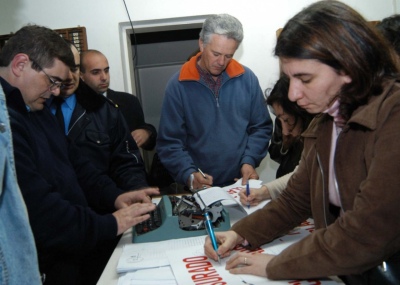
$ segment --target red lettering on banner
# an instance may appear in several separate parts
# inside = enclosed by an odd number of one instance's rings
[[[300,234],[300,232],[292,230],[293,231],[291,231],[286,235],[296,235]]]
[[[206,279],[215,278],[219,279],[214,281],[219,281],[223,279],[220,277],[219,276],[215,269],[213,269],[212,272],[211,272],[207,274],[196,274],[191,277],[193,279],[191,280],[200,281]]]
[[[200,268],[193,269],[188,271],[189,273],[193,273],[200,272],[208,271],[212,270],[212,264],[211,267],[205,267],[201,266]],[[187,268],[189,268],[187,264],[186,267]]]
[[[199,262],[186,264],[186,268],[190,268],[201,267],[211,266],[212,268],[212,264],[210,262],[206,261],[202,262]]]
[[[312,233],[315,229],[315,227],[311,227],[311,228],[304,229],[310,233]]]
[[[191,274],[191,278],[196,285],[226,285],[227,283],[223,281],[223,279],[213,267],[212,263],[207,260],[209,259],[205,256],[198,256],[196,257],[183,258],[183,262],[185,263],[185,267],[188,269],[188,273],[198,273],[196,274]],[[200,275],[199,272],[203,272]]]
[[[229,188],[231,189],[227,190],[229,193],[234,192],[232,193],[237,193],[241,191],[243,188],[244,187],[232,187],[234,188]]]
[[[307,220],[303,222],[300,224],[301,227],[306,226],[314,226],[314,224],[310,221]]]
[[[227,192],[228,193],[235,198],[239,197],[238,196],[237,194],[244,188],[241,187],[233,187],[235,188],[228,189]]]
[[[210,273],[206,274],[196,274],[191,277],[194,280],[198,280],[208,278],[218,277],[218,274],[217,274],[215,269],[212,269]],[[219,281],[218,279],[217,281]]]
[[[249,250],[249,249],[240,245],[236,245],[234,248],[234,250],[241,252],[252,253],[252,254],[255,253],[260,253],[265,252],[265,250],[259,247],[253,250]]]
[[[187,263],[193,262],[207,260],[209,259],[205,256],[198,256],[196,257],[191,257],[183,259],[183,262],[189,262]]]
[[[208,281],[197,283],[199,282],[195,282],[195,285],[206,285],[221,284],[227,284],[226,282],[222,281],[222,278],[219,278],[219,280],[206,280]]]

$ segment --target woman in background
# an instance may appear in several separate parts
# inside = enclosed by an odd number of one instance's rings
[[[279,165],[276,174],[276,180],[267,183],[258,188],[250,188],[250,195],[246,196],[246,191],[242,190],[239,194],[241,203],[244,205],[250,204],[252,206],[258,205],[261,201],[268,199],[274,199],[278,197],[282,190],[286,188],[287,182],[298,164],[300,159],[303,148],[303,140],[300,134],[306,130],[313,117],[313,115],[300,108],[296,103],[290,101],[288,97],[289,85],[289,81],[286,76],[282,76],[275,84],[272,90],[268,89],[265,91],[268,93],[266,101],[272,113],[276,116],[274,130],[268,151],[272,160],[276,161]]]

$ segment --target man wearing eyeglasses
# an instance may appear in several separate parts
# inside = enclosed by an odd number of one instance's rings
[[[68,144],[66,137],[59,127],[57,121],[44,103],[52,94],[58,97],[62,83],[68,78],[69,70],[76,67],[70,48],[58,34],[48,28],[31,25],[22,28],[10,38],[0,52],[0,83],[6,97],[12,132],[17,178],[28,212],[30,223],[35,240],[39,263],[39,268],[46,285],[57,284],[92,284],[96,281],[84,283],[88,279],[96,280],[103,268],[95,272],[82,272],[82,266],[91,261],[94,248],[116,237],[136,224],[149,218],[148,212],[155,209],[148,196],[159,194],[158,190],[149,188],[139,191],[124,193],[107,175],[101,175],[97,168],[81,155],[73,144]],[[111,214],[100,215],[91,209],[103,209]],[[25,268],[21,267],[19,272],[10,271],[6,274],[25,274]],[[1,223],[3,220],[3,205],[0,204]],[[19,252],[19,245],[12,248]],[[3,266],[0,267],[0,276],[6,276],[1,273]],[[28,284],[37,284],[34,279]],[[3,231],[0,235],[2,241]]]

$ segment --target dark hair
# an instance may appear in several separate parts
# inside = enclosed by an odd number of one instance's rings
[[[267,96],[266,103],[272,107],[275,103],[280,105],[285,113],[294,117],[296,123],[300,117],[302,121],[302,132],[306,129],[314,116],[298,106],[297,104],[289,100],[288,96],[289,86],[289,79],[285,76],[281,76],[283,77],[279,78],[272,89],[267,89],[266,93],[270,92]]]
[[[9,65],[14,57],[19,53],[27,54],[32,61],[34,61],[32,68],[39,70],[39,65],[43,68],[48,68],[53,66],[55,59],[58,59],[71,68],[75,66],[74,58],[69,46],[59,34],[48,28],[35,25],[27,25],[18,30],[6,43],[0,53],[0,66],[4,67]]]
[[[359,106],[367,103],[368,97],[382,93],[382,82],[385,77],[396,77],[398,71],[392,54],[388,45],[381,34],[374,28],[357,12],[343,3],[336,1],[321,1],[310,5],[289,20],[279,35],[275,49],[275,55],[281,58],[310,59],[317,60],[335,69],[338,73],[342,72],[352,79],[351,83],[343,85],[338,94],[340,102],[340,114],[347,121],[354,110]]]
[[[396,14],[385,18],[375,26],[378,29],[394,48],[398,56],[400,56],[400,15]]]
[[[64,40],[68,45],[70,48],[71,50],[72,48],[73,46],[78,52],[79,54],[79,51],[74,42],[68,39],[64,39]],[[74,68],[70,67],[70,70],[75,73],[77,71],[80,69],[80,64],[75,64],[75,57],[74,59]]]

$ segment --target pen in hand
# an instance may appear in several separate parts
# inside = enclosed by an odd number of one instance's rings
[[[248,182],[247,180],[246,189],[246,196],[248,197],[250,194],[249,180]],[[248,200],[247,204],[248,210],[250,207],[250,203]]]
[[[205,180],[206,179],[208,178],[206,176],[200,168],[198,168],[198,170]]]
[[[206,228],[209,235],[214,249],[217,253],[218,257],[218,263],[220,263],[220,256],[218,253],[218,246],[214,231],[212,225],[212,223],[209,212],[206,211],[204,215],[205,218]]]

